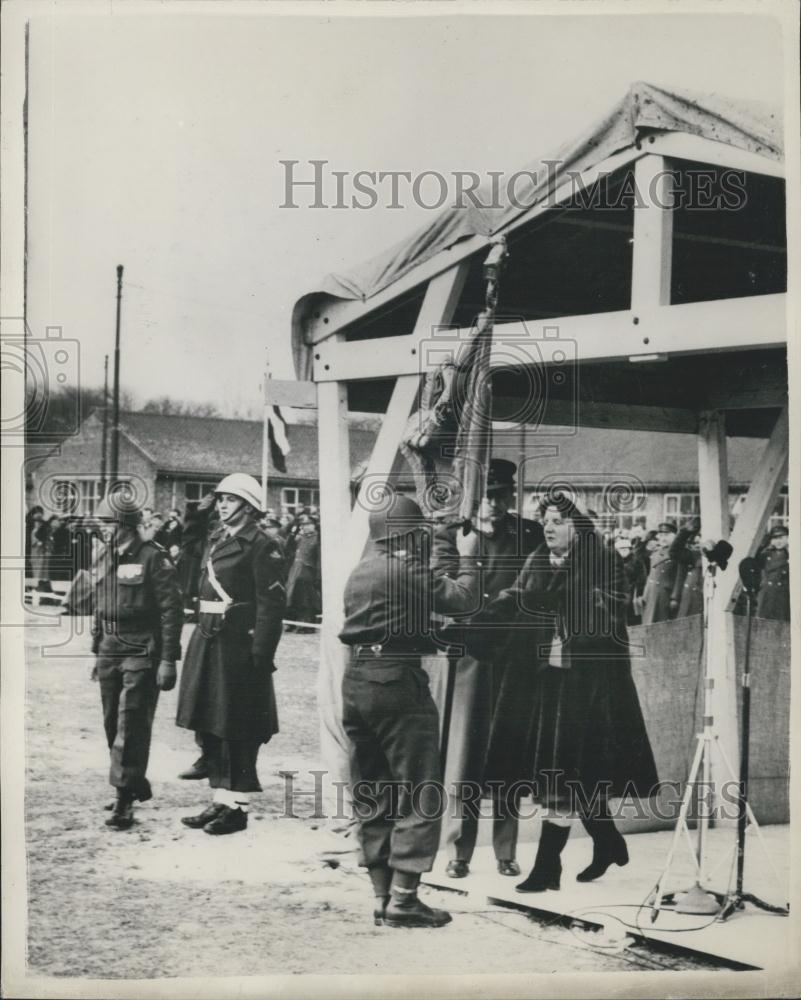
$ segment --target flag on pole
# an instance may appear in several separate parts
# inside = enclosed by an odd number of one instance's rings
[[[268,405],[266,409],[267,415],[267,424],[270,453],[270,457],[273,467],[280,472],[286,473],[286,457],[290,452],[291,448],[288,439],[287,424],[278,405]]]

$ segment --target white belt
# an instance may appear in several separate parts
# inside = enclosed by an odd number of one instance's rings
[[[207,614],[216,614],[221,615],[225,614],[228,606],[225,602],[221,601],[199,600],[199,612]]]

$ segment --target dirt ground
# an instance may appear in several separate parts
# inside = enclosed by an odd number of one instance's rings
[[[305,773],[317,766],[315,692],[318,642],[316,636],[285,635],[279,650],[276,686],[282,732],[260,753],[260,777],[265,791],[254,798],[247,832],[217,839],[181,826],[179,818],[204,806],[210,797],[204,782],[178,781],[175,775],[197,755],[191,734],[174,726],[176,691],[162,695],[157,713],[149,774],[155,791],[153,800],[137,808],[137,823],[126,833],[107,830],[103,805],[111,800],[98,688],[91,680],[85,619],[63,619],[58,628],[44,628],[44,618],[31,614],[27,635],[26,825],[29,898],[29,971],[36,974],[106,978],[201,977],[298,973],[459,973],[463,974],[632,971],[699,968],[689,960],[653,954],[639,945],[618,953],[608,947],[599,952],[592,934],[534,922],[523,913],[468,901],[462,894],[422,890],[427,903],[450,908],[454,922],[441,930],[392,930],[372,925],[370,885],[348,855],[336,870],[319,860],[332,835],[312,815],[312,802],[304,799],[295,807],[299,818],[285,818],[283,769]]]

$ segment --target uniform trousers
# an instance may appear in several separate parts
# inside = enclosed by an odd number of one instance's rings
[[[352,652],[343,679],[343,725],[351,745],[350,761],[355,815],[358,825],[363,867],[387,864],[395,870],[411,873],[431,871],[438,848],[443,808],[443,794],[439,748],[439,716],[429,690],[428,677],[417,656],[358,656]]]
[[[147,789],[146,774],[149,757],[152,728],[159,692],[156,682],[156,670],[153,665],[143,666],[142,658],[103,657],[102,652],[97,661],[97,674],[100,687],[105,731],[110,753],[110,782],[112,786],[129,791],[135,796]]]
[[[445,780],[449,801],[444,820],[444,841],[451,857],[470,862],[476,845],[481,807],[481,790],[484,779],[484,764],[499,678],[497,668],[489,661],[464,656],[450,662],[456,671],[449,731]],[[518,833],[518,819],[498,794],[492,801],[494,854],[499,861],[515,859]],[[426,667],[431,678],[433,697],[443,716],[447,681],[448,661],[445,656],[426,658]]]

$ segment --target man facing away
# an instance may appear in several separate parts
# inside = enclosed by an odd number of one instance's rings
[[[473,556],[476,547],[475,534],[455,534],[455,551],[446,553],[453,574],[427,559],[427,528],[417,503],[403,495],[393,495],[390,510],[371,512],[369,519],[371,544],[347,581],[344,598],[345,621],[339,639],[351,649],[343,681],[343,725],[351,744],[351,775],[362,862],[368,870],[376,899],[374,923],[395,927],[440,927],[452,919],[446,911],[428,908],[416,895],[421,874],[431,870],[438,849],[442,807],[442,780],[439,741],[439,715],[429,690],[428,677],[421,665],[421,656],[434,649],[431,633],[431,612],[471,614],[476,608],[478,593]]]

